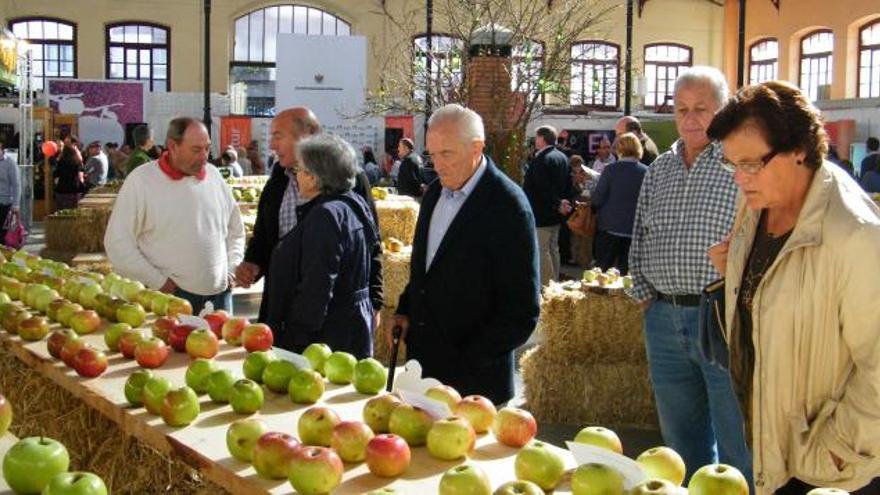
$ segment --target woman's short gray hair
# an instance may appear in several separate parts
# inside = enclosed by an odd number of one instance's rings
[[[341,137],[331,134],[319,133],[302,139],[298,144],[297,149],[300,163],[310,174],[314,176],[321,193],[328,194],[342,193],[351,190],[355,184],[355,178],[358,170],[357,156],[353,147]]]
[[[724,105],[729,97],[730,92],[726,78],[723,73],[714,67],[704,66],[695,66],[684,69],[680,72],[675,82],[674,89],[674,93],[676,96],[681,88],[686,87],[703,84],[709,85],[712,89],[715,95],[719,108]]]
[[[467,141],[485,141],[485,134],[483,121],[480,115],[474,111],[470,109],[457,104],[447,104],[434,112],[429,119],[428,124],[429,129],[435,125],[444,124],[451,124],[456,126],[459,130],[462,138]]]

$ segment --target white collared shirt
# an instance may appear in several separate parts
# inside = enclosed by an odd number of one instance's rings
[[[432,213],[429,229],[426,253],[426,273],[430,268],[434,257],[449,227],[485,172],[487,165],[484,155],[479,166],[467,182],[458,190],[454,191],[445,187],[441,190],[440,197]]]

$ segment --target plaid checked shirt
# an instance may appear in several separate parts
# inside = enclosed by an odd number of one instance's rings
[[[710,144],[698,157],[689,171],[683,161],[684,143],[678,139],[671,149],[657,158],[645,176],[638,200],[630,256],[630,269],[635,283],[629,294],[638,301],[654,299],[658,291],[669,295],[700,294],[704,286],[721,277],[708,258],[707,249],[727,236],[733,224],[737,191],[732,174],[722,168],[722,146],[718,143]]]
[[[279,214],[279,238],[281,238],[294,228],[297,222],[296,208],[299,203],[298,183],[295,173],[288,169],[284,172],[287,176],[289,180],[288,185],[284,193]]]

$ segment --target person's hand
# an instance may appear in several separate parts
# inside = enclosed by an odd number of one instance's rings
[[[561,200],[560,205],[558,210],[560,214],[564,215],[568,215],[572,210],[573,209],[571,204],[568,199],[565,199]]]
[[[250,287],[255,281],[260,271],[259,266],[253,263],[247,262],[242,262],[235,268],[235,281],[238,286],[246,288]]]
[[[729,250],[730,236],[728,236],[720,242],[710,246],[707,252],[711,262],[717,271],[723,276],[725,276],[727,259]]]
[[[391,331],[385,333],[386,339],[386,343],[389,348],[393,347],[393,330],[394,326],[400,326],[402,330],[400,337],[403,341],[408,333],[410,322],[408,316],[402,315],[395,315],[392,321],[392,326]]]
[[[177,286],[175,282],[170,278],[168,278],[161,288],[160,286],[160,292],[167,293],[172,293],[176,290]]]

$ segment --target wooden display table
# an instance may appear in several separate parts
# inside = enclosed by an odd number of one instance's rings
[[[243,417],[234,413],[229,405],[213,404],[206,395],[201,398],[201,413],[194,423],[185,428],[170,428],[161,419],[148,413],[142,408],[129,408],[124,397],[124,384],[130,373],[138,369],[136,362],[124,359],[119,353],[109,355],[110,367],[102,376],[94,379],[82,379],[74,371],[48,355],[45,341],[26,343],[2,331],[1,344],[21,361],[116,423],[125,434],[133,436],[167,456],[180,459],[197,470],[207,479],[235,494],[293,493],[287,480],[272,481],[259,478],[252,467],[231,457],[225,445],[225,433],[232,422]],[[374,489],[390,486],[405,494],[425,494],[436,493],[440,477],[448,469],[462,462],[444,462],[432,458],[424,447],[412,448],[412,463],[402,477],[395,479],[383,479],[370,474],[365,464],[347,464],[342,483],[334,493],[345,494],[362,494]],[[470,459],[484,469],[492,479],[493,488],[514,478],[514,458],[517,450],[498,444],[491,434],[480,436]],[[266,391],[264,406],[257,416],[266,422],[270,430],[296,434],[299,415],[311,406],[294,405],[287,396]],[[338,386],[329,384],[320,404],[333,408],[344,419],[361,421],[361,411],[368,396],[355,392],[351,386]],[[185,354],[173,353],[168,361],[154,373],[170,379],[176,387],[184,385],[184,373],[191,359]],[[220,367],[232,370],[236,376],[242,376],[241,367],[246,352],[241,348],[224,344],[215,360]],[[101,330],[83,338],[98,349],[106,349]],[[554,493],[570,493],[568,480]],[[574,458],[563,452],[568,468],[574,468]]]

